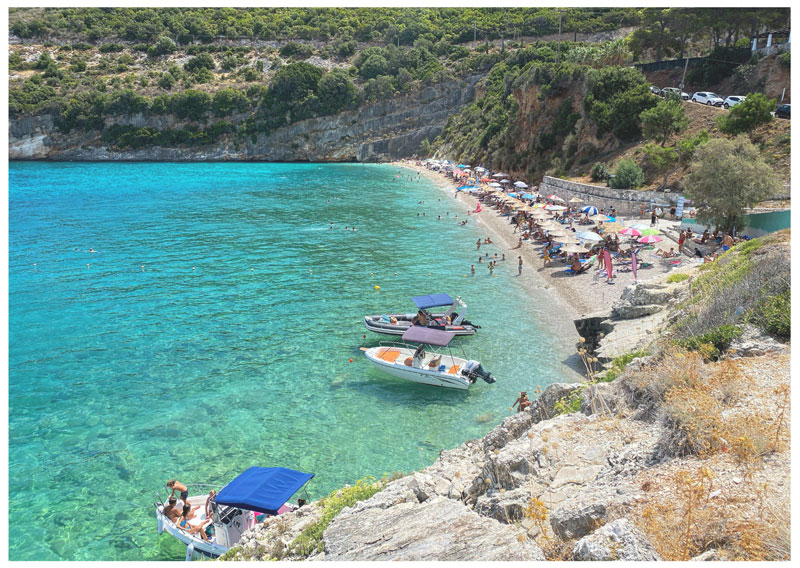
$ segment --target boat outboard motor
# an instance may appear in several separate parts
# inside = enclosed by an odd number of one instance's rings
[[[478,361],[470,360],[463,366],[463,375],[469,378],[473,384],[478,377],[490,384],[494,383],[495,381],[494,377],[489,372],[484,370]]]

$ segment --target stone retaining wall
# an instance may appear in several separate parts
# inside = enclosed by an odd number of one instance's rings
[[[545,175],[538,189],[542,195],[555,194],[567,201],[574,197],[582,199],[586,205],[591,205],[608,210],[612,207],[616,209],[619,216],[639,216],[642,204],[649,208],[651,203],[666,209],[672,207],[677,201],[679,194],[648,191],[626,190],[613,189],[608,187],[579,183]]]

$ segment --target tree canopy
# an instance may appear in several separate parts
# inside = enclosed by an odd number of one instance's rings
[[[729,231],[735,226],[741,224],[740,218],[746,208],[751,208],[761,201],[780,192],[781,185],[773,170],[765,163],[758,150],[745,135],[739,135],[734,140],[722,139],[713,139],[696,149],[691,165],[691,171],[685,179],[686,194],[695,203],[698,221]]]

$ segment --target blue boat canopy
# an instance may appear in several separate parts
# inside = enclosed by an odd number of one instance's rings
[[[215,498],[217,504],[277,515],[278,510],[301,488],[315,475],[280,467],[265,468],[254,466],[249,468],[234,479],[223,488]]]
[[[423,296],[412,297],[412,299],[419,309],[423,309],[448,305],[446,306],[452,305],[455,301],[447,294],[442,293],[438,294],[434,294]]]
[[[405,341],[420,343],[424,343],[437,346],[447,346],[455,336],[455,333],[443,331],[415,325],[408,328],[401,338]]]

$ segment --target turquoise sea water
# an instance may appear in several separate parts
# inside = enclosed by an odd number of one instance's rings
[[[467,210],[424,178],[418,183],[384,165],[108,163],[11,163],[9,185],[9,268],[10,560],[98,560],[183,559],[184,549],[168,535],[157,536],[151,496],[169,479],[223,484],[250,465],[289,467],[317,473],[308,490],[313,499],[365,476],[422,468],[434,462],[438,451],[482,435],[502,420],[519,391],[564,379],[572,342],[546,298],[529,297],[517,280],[514,261],[501,262],[492,278],[483,264],[470,276],[479,228],[458,225]],[[413,309],[409,296],[437,292],[460,294],[469,305],[470,318],[484,327],[476,336],[454,340],[496,376],[497,384],[477,383],[467,392],[410,384],[375,371],[358,348],[387,338],[365,332],[362,314]],[[488,252],[509,252],[489,245]]]

